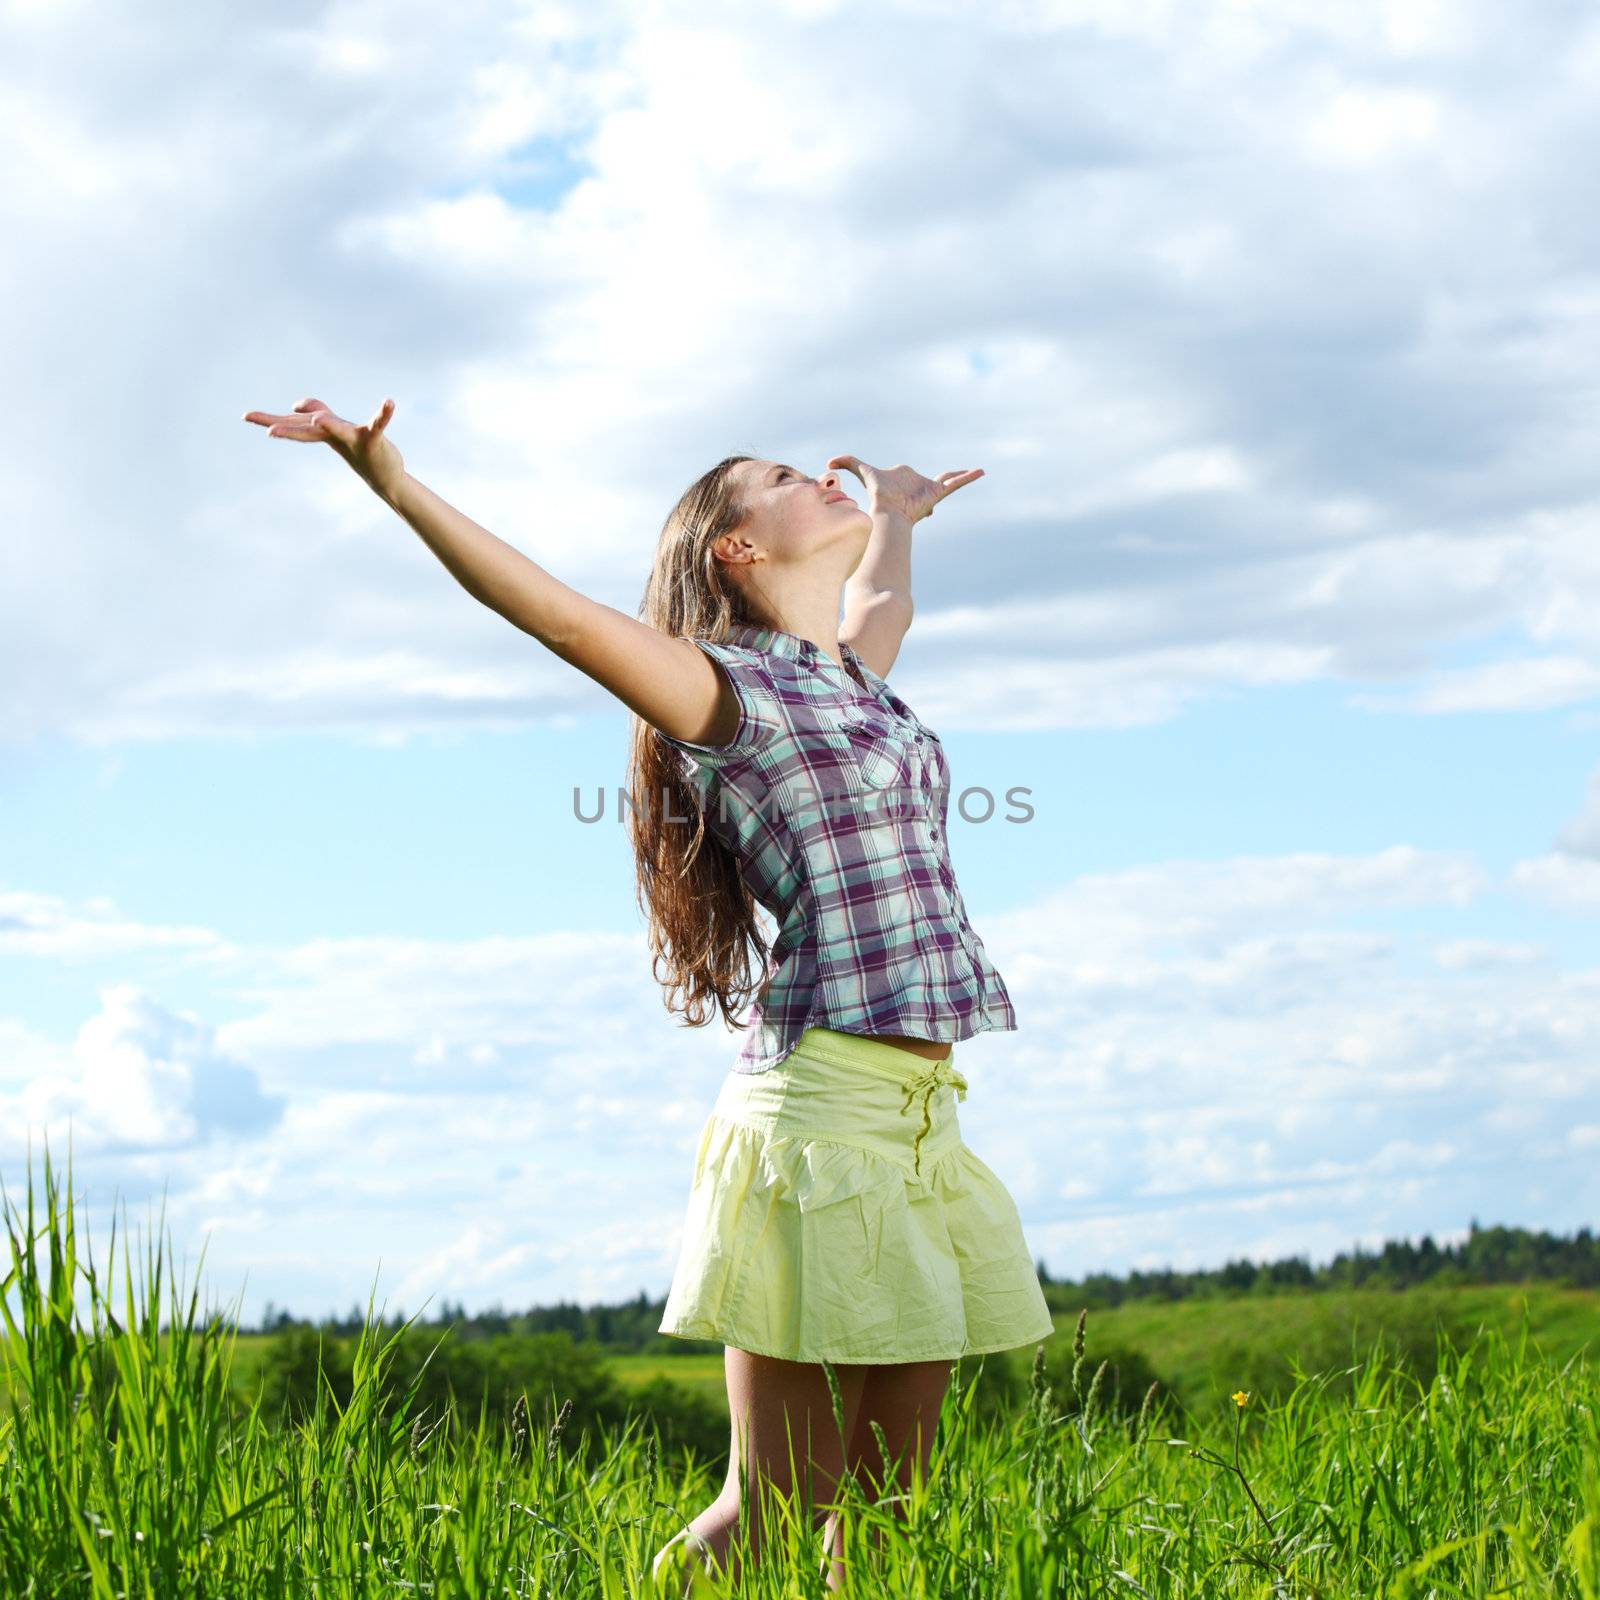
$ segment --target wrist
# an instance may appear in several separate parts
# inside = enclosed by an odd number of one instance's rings
[[[871,507],[870,514],[875,525],[882,522],[892,527],[909,528],[913,521],[902,507],[891,505],[875,504]]]
[[[385,483],[369,481],[369,487],[393,510],[399,513],[402,509],[401,501],[412,482],[410,474],[403,471],[396,479]]]

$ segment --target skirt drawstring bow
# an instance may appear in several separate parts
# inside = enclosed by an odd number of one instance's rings
[[[949,1057],[929,1065],[928,1069],[903,1082],[902,1086],[906,1091],[906,1099],[900,1110],[905,1114],[918,1094],[922,1094],[922,1125],[915,1138],[913,1146],[914,1169],[920,1177],[920,1143],[931,1127],[931,1098],[941,1086],[948,1084],[955,1088],[959,1100],[965,1100],[968,1085],[961,1073],[954,1068]]]

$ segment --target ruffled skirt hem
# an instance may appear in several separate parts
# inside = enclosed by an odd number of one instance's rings
[[[844,1136],[777,1132],[713,1110],[698,1143],[681,1253],[658,1331],[676,1337],[712,1340],[778,1359],[854,1363],[947,1360],[1037,1344],[1055,1331],[1014,1201],[997,1175],[959,1137],[952,1106],[915,1164]]]

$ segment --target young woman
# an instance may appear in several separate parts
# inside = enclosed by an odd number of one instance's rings
[[[468,592],[612,692],[634,712],[630,792],[639,895],[667,1005],[695,1027],[750,1006],[739,1051],[699,1137],[682,1246],[660,1331],[723,1342],[732,1434],[728,1476],[720,1496],[655,1555],[653,1576],[682,1593],[683,1565],[696,1559],[727,1570],[743,1501],[753,1550],[759,1547],[760,1485],[822,1507],[847,1469],[872,1493],[906,1486],[915,1461],[925,1470],[954,1359],[1044,1340],[1053,1326],[1010,1193],[962,1139],[954,1103],[969,1087],[954,1065],[954,1042],[1016,1024],[1008,993],[969,921],[949,863],[946,829],[949,771],[939,739],[885,681],[911,617],[910,528],[982,470],[925,477],[903,465],[883,471],[845,454],[814,479],[783,463],[731,455],[694,482],[666,518],[638,620],[576,592],[411,478],[386,432],[392,400],[361,426],[308,397],[287,414],[245,413],[273,437],[329,443],[415,531]],[[822,1541],[830,1588],[842,1585],[843,1532],[831,1515]],[[871,496],[866,510],[840,489],[837,468],[851,470]],[[822,1363],[833,1363],[845,1413],[841,1436]],[[771,942],[756,923],[757,904],[773,919]]]

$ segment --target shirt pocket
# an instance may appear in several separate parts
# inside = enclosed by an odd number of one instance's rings
[[[909,734],[896,720],[878,708],[856,706],[845,710],[838,725],[847,744],[852,766],[868,789],[879,791],[906,788],[911,778],[910,753],[908,747]]]

